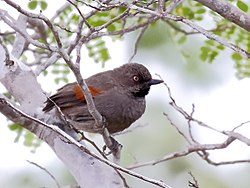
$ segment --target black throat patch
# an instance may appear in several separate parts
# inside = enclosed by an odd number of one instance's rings
[[[136,97],[144,97],[149,93],[150,87],[145,88],[138,90],[140,91],[134,92],[133,91],[133,95]]]

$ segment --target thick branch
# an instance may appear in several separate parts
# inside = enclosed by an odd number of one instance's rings
[[[29,130],[35,134],[49,145],[54,151],[58,157],[62,160],[69,170],[74,176],[81,187],[112,187],[116,188],[121,186],[121,182],[115,170],[109,167],[110,165],[112,168],[112,164],[108,165],[102,163],[103,159],[91,152],[85,147],[64,132],[56,126],[47,124],[24,113],[17,109],[0,96],[0,112],[6,116],[6,117],[14,122],[19,123],[25,128]]]
[[[206,6],[219,14],[223,17],[232,22],[238,25],[246,30],[250,32],[250,14],[244,12],[231,4],[227,1],[223,0],[195,0],[198,2]]]

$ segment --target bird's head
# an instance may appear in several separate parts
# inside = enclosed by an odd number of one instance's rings
[[[128,63],[118,68],[114,69],[114,72],[118,82],[120,86],[125,87],[125,91],[127,91],[136,97],[145,97],[148,93],[150,89],[150,86],[153,85],[159,84],[163,82],[162,80],[154,79],[152,79],[152,77],[150,73],[146,67],[141,64],[135,63]]]

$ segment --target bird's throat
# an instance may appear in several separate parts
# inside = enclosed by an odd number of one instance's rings
[[[149,92],[150,88],[148,87],[149,88],[145,88],[138,90],[140,91],[133,92],[133,95],[136,97],[145,97]]]

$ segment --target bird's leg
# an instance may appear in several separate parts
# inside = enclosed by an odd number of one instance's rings
[[[113,159],[116,164],[119,164],[120,160],[120,156],[122,147],[122,145],[118,142],[111,136],[110,135],[107,128],[105,127],[103,131],[103,134],[102,134],[104,141],[106,145],[103,148],[103,150],[104,154],[107,147],[108,147],[110,151],[111,152],[106,153],[106,155],[108,155],[112,153],[114,158],[115,159]]]
[[[110,151],[107,153],[104,154],[108,155],[112,154],[111,153],[115,155],[117,157],[115,158],[120,158],[120,152],[122,148],[122,145],[111,136],[108,138],[111,140],[111,144],[110,147],[108,147]],[[107,145],[106,145],[104,146],[103,147],[103,151],[104,153],[107,147]]]

